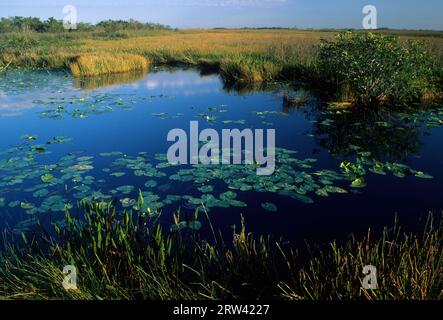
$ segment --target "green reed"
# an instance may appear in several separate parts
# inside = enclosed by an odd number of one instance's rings
[[[112,204],[80,202],[79,216],[67,212],[63,225],[54,224],[48,231],[42,228],[23,236],[20,242],[10,242],[8,235],[4,237],[5,249],[0,256],[0,298],[5,299],[302,299],[315,300],[332,299],[443,299],[443,229],[441,224],[435,226],[431,215],[422,235],[402,233],[397,226],[392,229],[385,228],[380,238],[372,239],[369,232],[366,238],[359,240],[353,237],[343,245],[332,243],[326,248],[311,249],[308,254],[300,254],[288,243],[274,240],[267,236],[256,237],[246,231],[243,219],[240,227],[227,242],[213,230],[212,240],[202,239],[198,233],[188,229],[174,232],[161,227],[151,212],[128,211],[118,212]],[[375,290],[362,289],[363,266],[368,264],[377,266],[379,288]],[[62,285],[63,277],[62,270],[64,265],[75,265],[78,273],[78,290],[65,290]],[[179,214],[174,214],[175,222],[190,224],[198,218],[197,210],[194,217],[183,220]]]

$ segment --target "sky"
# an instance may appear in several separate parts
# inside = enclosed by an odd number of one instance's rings
[[[377,26],[400,29],[424,29],[443,30],[443,0],[263,0],[106,0],[0,0],[0,17],[17,16],[35,16],[45,19],[52,16],[60,20],[66,15],[62,12],[64,5],[74,5],[77,11],[78,21],[95,23],[102,20],[113,19],[127,19],[131,18],[146,22],[157,22],[179,28],[246,27],[287,27],[310,28],[362,28],[362,22],[365,15],[361,12],[365,5],[374,5],[377,10]]]

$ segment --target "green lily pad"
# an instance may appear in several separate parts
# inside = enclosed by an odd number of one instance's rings
[[[149,188],[153,188],[157,186],[157,182],[154,180],[149,180],[145,183],[145,187]]]
[[[183,221],[177,224],[172,224],[170,228],[170,229],[172,232],[176,232],[188,228],[192,230],[197,231],[202,227],[201,223],[199,221],[195,221],[185,222]]]
[[[364,178],[358,178],[354,180],[353,180],[351,184],[351,187],[356,188],[361,188],[366,187],[366,182],[365,184]]]
[[[132,207],[136,204],[136,200],[134,199],[126,198],[124,198],[120,200],[121,203],[124,208],[131,207]]]
[[[430,175],[420,171],[416,171],[415,174],[416,177],[424,179],[433,179],[433,176]]]
[[[204,185],[206,186],[199,187],[198,190],[203,193],[209,193],[213,191],[214,189],[214,187],[210,185]]]
[[[125,186],[121,186],[117,188],[116,189],[116,190],[124,194],[128,194],[132,192],[134,190],[134,186],[128,185],[123,185]]]
[[[274,212],[278,211],[278,209],[276,205],[272,203],[268,202],[266,202],[261,204],[262,208],[268,211]]]
[[[33,196],[38,198],[39,197],[44,197],[48,195],[49,194],[49,190],[47,189],[42,189],[40,190],[39,190],[33,193]]]
[[[46,183],[49,182],[54,179],[54,176],[52,174],[48,173],[45,174],[41,176],[41,180]]]
[[[127,174],[124,172],[113,172],[115,173],[111,173],[110,175],[116,177],[121,177]]]

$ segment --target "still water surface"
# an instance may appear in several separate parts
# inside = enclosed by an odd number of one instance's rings
[[[180,207],[181,217],[191,217],[198,205],[204,202],[213,226],[226,234],[230,234],[232,225],[239,225],[241,214],[245,217],[249,231],[270,234],[301,244],[305,240],[322,243],[334,239],[345,239],[350,233],[365,234],[368,228],[377,230],[386,225],[392,225],[396,215],[406,230],[419,231],[428,212],[440,212],[442,207],[443,185],[442,110],[403,114],[380,112],[326,112],[315,93],[277,83],[261,90],[234,90],[226,88],[217,75],[203,75],[194,70],[166,70],[158,69],[147,75],[128,75],[80,81],[63,72],[29,71],[10,71],[0,77],[0,227],[14,229],[17,233],[28,229],[39,219],[48,222],[62,219],[66,208],[75,207],[78,200],[89,197],[98,200],[115,200],[121,207],[133,208],[141,190],[145,207],[161,213],[159,218],[167,228],[172,222],[172,212]],[[164,158],[170,144],[166,139],[168,131],[174,128],[188,129],[190,120],[198,120],[200,129],[213,128],[220,132],[225,128],[276,129],[277,169],[273,176],[261,178],[254,175],[255,169],[242,166],[169,166]],[[362,161],[357,177],[363,177],[363,183],[356,182],[340,164],[348,159],[352,163]],[[292,105],[284,99],[285,95],[304,98],[302,103]],[[208,232],[205,214],[199,214],[203,233]]]

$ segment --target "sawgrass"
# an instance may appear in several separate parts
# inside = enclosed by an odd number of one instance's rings
[[[321,39],[331,40],[338,31],[268,29],[258,30],[231,29],[221,30],[211,30],[197,29],[173,31],[164,30],[158,31],[125,31],[123,38],[116,38],[91,32],[76,32],[53,34],[22,33],[0,34],[0,67],[10,64],[10,67],[39,68],[67,68],[84,54],[104,56],[122,54],[135,54],[145,57],[152,65],[171,64],[181,64],[205,67],[209,66],[222,74],[227,81],[258,82],[283,79],[298,80],[315,77],[318,52]],[[443,37],[441,32],[425,33],[416,32],[412,33],[389,31],[384,30],[380,32],[397,34],[401,40],[418,39],[423,40],[434,54],[438,56],[443,63]]]
[[[422,234],[408,234],[400,231],[398,225],[392,229],[385,229],[379,237],[372,239],[370,231],[364,239],[352,238],[344,244],[331,243],[328,247],[312,248],[302,256],[287,242],[275,241],[269,236],[254,236],[246,231],[243,221],[240,230],[235,230],[228,242],[215,235],[212,241],[203,240],[194,231],[169,232],[157,224],[146,214],[135,212],[118,213],[111,204],[82,202],[80,216],[67,213],[64,226],[54,226],[52,230],[41,230],[24,236],[21,243],[6,242],[4,251],[0,253],[0,299],[232,299],[299,299],[313,300],[384,299],[443,299],[443,226],[437,224],[430,218]],[[369,264],[377,267],[378,290],[362,289],[363,267]],[[77,290],[65,290],[62,285],[64,276],[61,271],[66,264],[77,267]]]
[[[82,54],[74,62],[70,64],[70,68],[71,72],[74,77],[89,77],[101,75],[107,75],[117,73],[125,73],[140,70],[148,70],[149,63],[147,59],[138,55],[132,54],[108,54]]]

